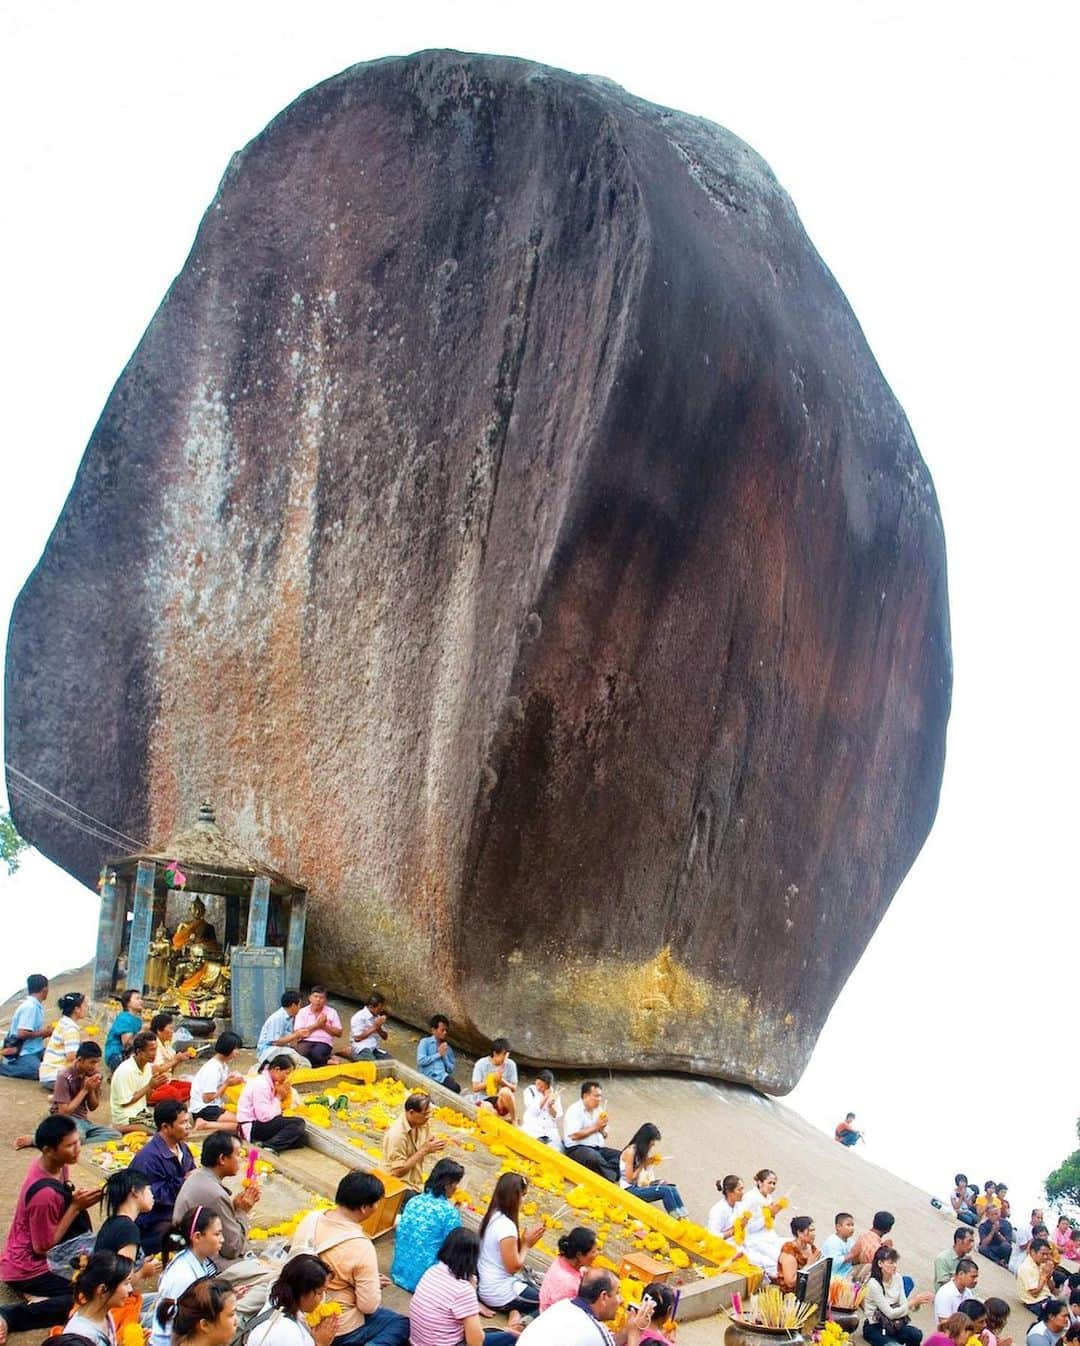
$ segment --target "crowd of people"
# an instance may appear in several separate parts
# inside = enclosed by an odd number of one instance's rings
[[[511,1171],[500,1175],[477,1231],[466,1228],[453,1198],[465,1172],[430,1129],[431,1097],[416,1089],[383,1137],[383,1167],[409,1189],[397,1223],[390,1277],[380,1275],[373,1243],[364,1228],[386,1193],[377,1174],[355,1171],[340,1180],[332,1209],[312,1211],[296,1228],[285,1261],[258,1256],[249,1244],[249,1217],[260,1196],[258,1180],[228,1186],[239,1173],[242,1140],[278,1152],[306,1144],[305,1124],[293,1111],[292,1073],[300,1065],[386,1058],[387,1000],[374,991],[345,1032],[322,987],[286,994],[259,1034],[256,1071],[247,1078],[235,1068],[241,1040],[221,1032],[190,1080],[177,1073],[191,1051],[175,1041],[172,1015],[157,1013],[144,1028],[140,995],[127,991],[102,1048],[82,1031],[88,1004],[79,992],[61,996],[56,1024],[45,1024],[46,980],[33,975],[5,1042],[0,1072],[49,1089],[49,1113],[22,1143],[37,1150],[22,1181],[0,1262],[0,1277],[18,1298],[0,1309],[0,1346],[9,1331],[63,1327],[57,1346],[118,1346],[117,1325],[133,1319],[148,1328],[151,1346],[225,1346],[242,1326],[249,1346],[564,1346],[673,1341],[674,1298],[667,1285],[649,1285],[640,1305],[622,1306],[619,1279],[595,1263],[597,1234],[581,1225],[560,1235],[557,1256],[540,1279],[528,1261],[546,1226],[525,1223],[527,1178]],[[861,1234],[851,1213],[840,1212],[820,1246],[813,1217],[788,1210],[774,1171],[762,1168],[748,1187],[736,1173],[723,1177],[707,1221],[710,1232],[736,1243],[771,1283],[794,1292],[800,1273],[826,1255],[834,1274],[865,1285],[863,1336],[870,1346],[919,1346],[923,1333],[910,1321],[913,1310],[932,1301],[937,1328],[927,1346],[1012,1345],[1002,1332],[1010,1311],[1004,1300],[975,1298],[981,1255],[1016,1271],[1018,1297],[1035,1315],[1026,1346],[1080,1340],[1080,1278],[1059,1265],[1077,1253],[1076,1231],[1063,1219],[1051,1235],[1037,1209],[1027,1227],[1013,1230],[1004,1185],[989,1183],[978,1193],[958,1174],[951,1204],[959,1221],[952,1243],[933,1263],[933,1288],[921,1289],[900,1272],[891,1212],[879,1211]],[[446,1015],[438,1014],[416,1048],[420,1074],[490,1110],[602,1177],[679,1218],[686,1210],[677,1187],[658,1178],[660,1129],[643,1123],[620,1149],[608,1144],[610,1127],[599,1081],[587,1080],[566,1108],[551,1071],[539,1069],[523,1089],[508,1041],[497,1038],[461,1084]],[[95,1189],[75,1189],[70,1180],[83,1143],[119,1138],[136,1130],[151,1133],[125,1167]],[[407,1316],[382,1303],[389,1280],[412,1297]],[[506,1326],[493,1329],[483,1318],[504,1313]],[[202,1131],[198,1163],[187,1141]],[[95,1234],[89,1213],[100,1206],[104,1217]]]

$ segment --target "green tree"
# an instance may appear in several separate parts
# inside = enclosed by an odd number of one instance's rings
[[[1069,1156],[1045,1179],[1045,1186],[1048,1198],[1054,1204],[1066,1204],[1074,1208],[1080,1208],[1080,1148]],[[1080,1139],[1080,1119],[1077,1124],[1078,1139]]]
[[[0,812],[0,861],[6,866],[8,874],[12,875],[17,871],[20,862],[19,857],[21,852],[29,848],[29,843],[17,832],[9,812]]]

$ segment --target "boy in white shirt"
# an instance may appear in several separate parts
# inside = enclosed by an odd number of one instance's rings
[[[555,1089],[555,1080],[552,1072],[546,1069],[537,1072],[535,1083],[525,1089],[523,1099],[524,1109],[521,1126],[525,1133],[547,1144],[557,1151],[562,1151],[563,1146],[559,1125],[563,1112],[561,1097]]]
[[[388,1034],[385,1028],[387,1017],[385,997],[379,991],[373,991],[365,1004],[352,1018],[350,1026],[352,1060],[384,1060],[390,1058],[390,1053],[377,1044],[388,1039]]]
[[[192,1081],[190,1100],[191,1115],[200,1129],[236,1131],[237,1115],[228,1109],[223,1097],[228,1087],[244,1084],[244,1076],[230,1069],[230,1064],[242,1045],[242,1039],[235,1032],[225,1031],[216,1040],[214,1053],[200,1069]]]

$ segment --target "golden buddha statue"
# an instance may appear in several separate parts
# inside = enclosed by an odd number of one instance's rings
[[[175,1007],[182,1013],[205,1017],[215,1017],[224,1013],[229,994],[229,973],[227,961],[213,926],[206,920],[206,906],[197,893],[192,900],[187,919],[178,925],[169,942],[171,974],[169,988],[159,1001],[163,1007]]]
[[[206,908],[200,896],[196,894],[193,898],[190,910],[190,919],[179,924],[172,937],[172,947],[174,951],[184,950],[188,945],[196,943],[214,950],[220,953],[220,946],[217,942],[214,929],[206,919]]]

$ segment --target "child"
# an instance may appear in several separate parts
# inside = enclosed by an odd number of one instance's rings
[[[674,1346],[676,1329],[674,1318],[675,1306],[675,1296],[673,1290],[664,1283],[649,1283],[642,1296],[652,1299],[654,1306],[652,1319],[649,1326],[642,1331],[640,1341],[656,1343],[660,1346]]]
[[[213,1054],[197,1073],[191,1085],[190,1105],[193,1119],[207,1126],[214,1124],[213,1129],[236,1131],[237,1115],[228,1109],[224,1102],[225,1091],[230,1087],[244,1084],[244,1077],[229,1067],[242,1045],[242,1039],[235,1032],[225,1031],[218,1036]]]
[[[237,1334],[236,1296],[231,1288],[219,1280],[202,1279],[187,1288],[177,1301],[169,1301],[164,1317],[164,1327],[176,1346],[227,1346]]]
[[[973,1321],[964,1313],[954,1313],[943,1320],[938,1329],[924,1340],[923,1346],[966,1346],[973,1335]]]
[[[352,1060],[384,1060],[390,1058],[390,1053],[378,1045],[380,1040],[385,1041],[389,1038],[385,1025],[388,1016],[385,997],[378,990],[373,990],[365,1004],[351,1019],[350,1030]]]
[[[219,1215],[204,1207],[197,1207],[190,1219],[186,1217],[181,1225],[175,1226],[162,1242],[163,1269],[158,1289],[159,1296],[149,1346],[169,1346],[175,1333],[173,1321],[177,1304],[184,1291],[196,1281],[216,1274],[217,1268],[212,1259],[219,1254],[224,1238],[222,1223]],[[178,1246],[184,1249],[170,1262],[170,1251]]]
[[[992,1297],[985,1300],[985,1306],[987,1318],[987,1328],[983,1338],[985,1346],[1012,1346],[1012,1338],[1001,1335],[1009,1317],[1011,1310],[1009,1304],[1001,1298]]]
[[[108,1252],[94,1253],[75,1278],[73,1286],[75,1311],[65,1326],[65,1332],[85,1338],[93,1346],[116,1346],[117,1336],[109,1311],[120,1308],[133,1292],[131,1277],[133,1264],[130,1259]]]

